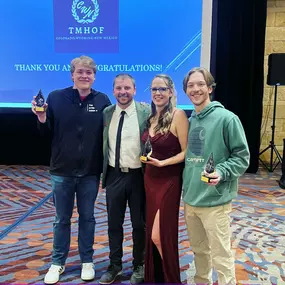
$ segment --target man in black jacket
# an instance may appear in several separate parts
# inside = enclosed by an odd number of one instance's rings
[[[49,130],[52,134],[52,144],[50,170],[54,203],[56,211],[54,226],[54,236],[52,260],[52,264],[44,279],[45,284],[53,284],[59,281],[59,275],[65,271],[65,263],[70,247],[70,221],[73,213],[75,193],[76,197],[79,220],[78,242],[80,257],[82,263],[81,280],[94,280],[95,274],[93,263],[93,249],[95,225],[94,210],[94,204],[97,196],[103,161],[102,145],[103,141],[103,109],[111,104],[109,98],[103,93],[91,89],[96,73],[96,64],[90,57],[82,56],[72,60],[70,65],[72,79],[74,83],[73,87],[57,90],[50,93],[44,106],[44,111],[36,111],[36,101],[32,100],[32,110],[37,116],[41,130]]]

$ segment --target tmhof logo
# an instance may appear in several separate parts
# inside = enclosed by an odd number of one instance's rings
[[[72,53],[76,52],[85,53],[117,53],[119,50],[119,0],[53,0],[54,8],[54,31],[55,51],[59,53]]]
[[[72,9],[71,8],[72,14],[72,15],[77,22],[81,24],[87,24],[92,23],[95,21],[99,14],[99,5],[97,0],[92,0],[91,3],[93,5],[87,6],[86,6],[84,1],[78,0],[73,0]]]

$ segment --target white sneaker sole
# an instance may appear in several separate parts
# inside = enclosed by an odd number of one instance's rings
[[[81,280],[86,281],[91,281],[95,279],[95,275],[94,273],[94,277],[90,278],[83,278],[81,275]]]

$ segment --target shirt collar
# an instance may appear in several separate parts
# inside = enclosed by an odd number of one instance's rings
[[[132,102],[126,109],[122,109],[121,107],[116,104],[116,106],[115,111],[118,116],[121,114],[121,111],[125,111],[127,116],[130,116],[133,111],[134,111],[136,107],[135,105],[135,101],[133,99]]]

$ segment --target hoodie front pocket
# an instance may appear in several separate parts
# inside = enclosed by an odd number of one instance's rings
[[[220,191],[219,190],[219,186],[217,185],[215,186],[210,187],[212,188],[212,192],[214,193],[214,196],[222,196],[222,192]]]

